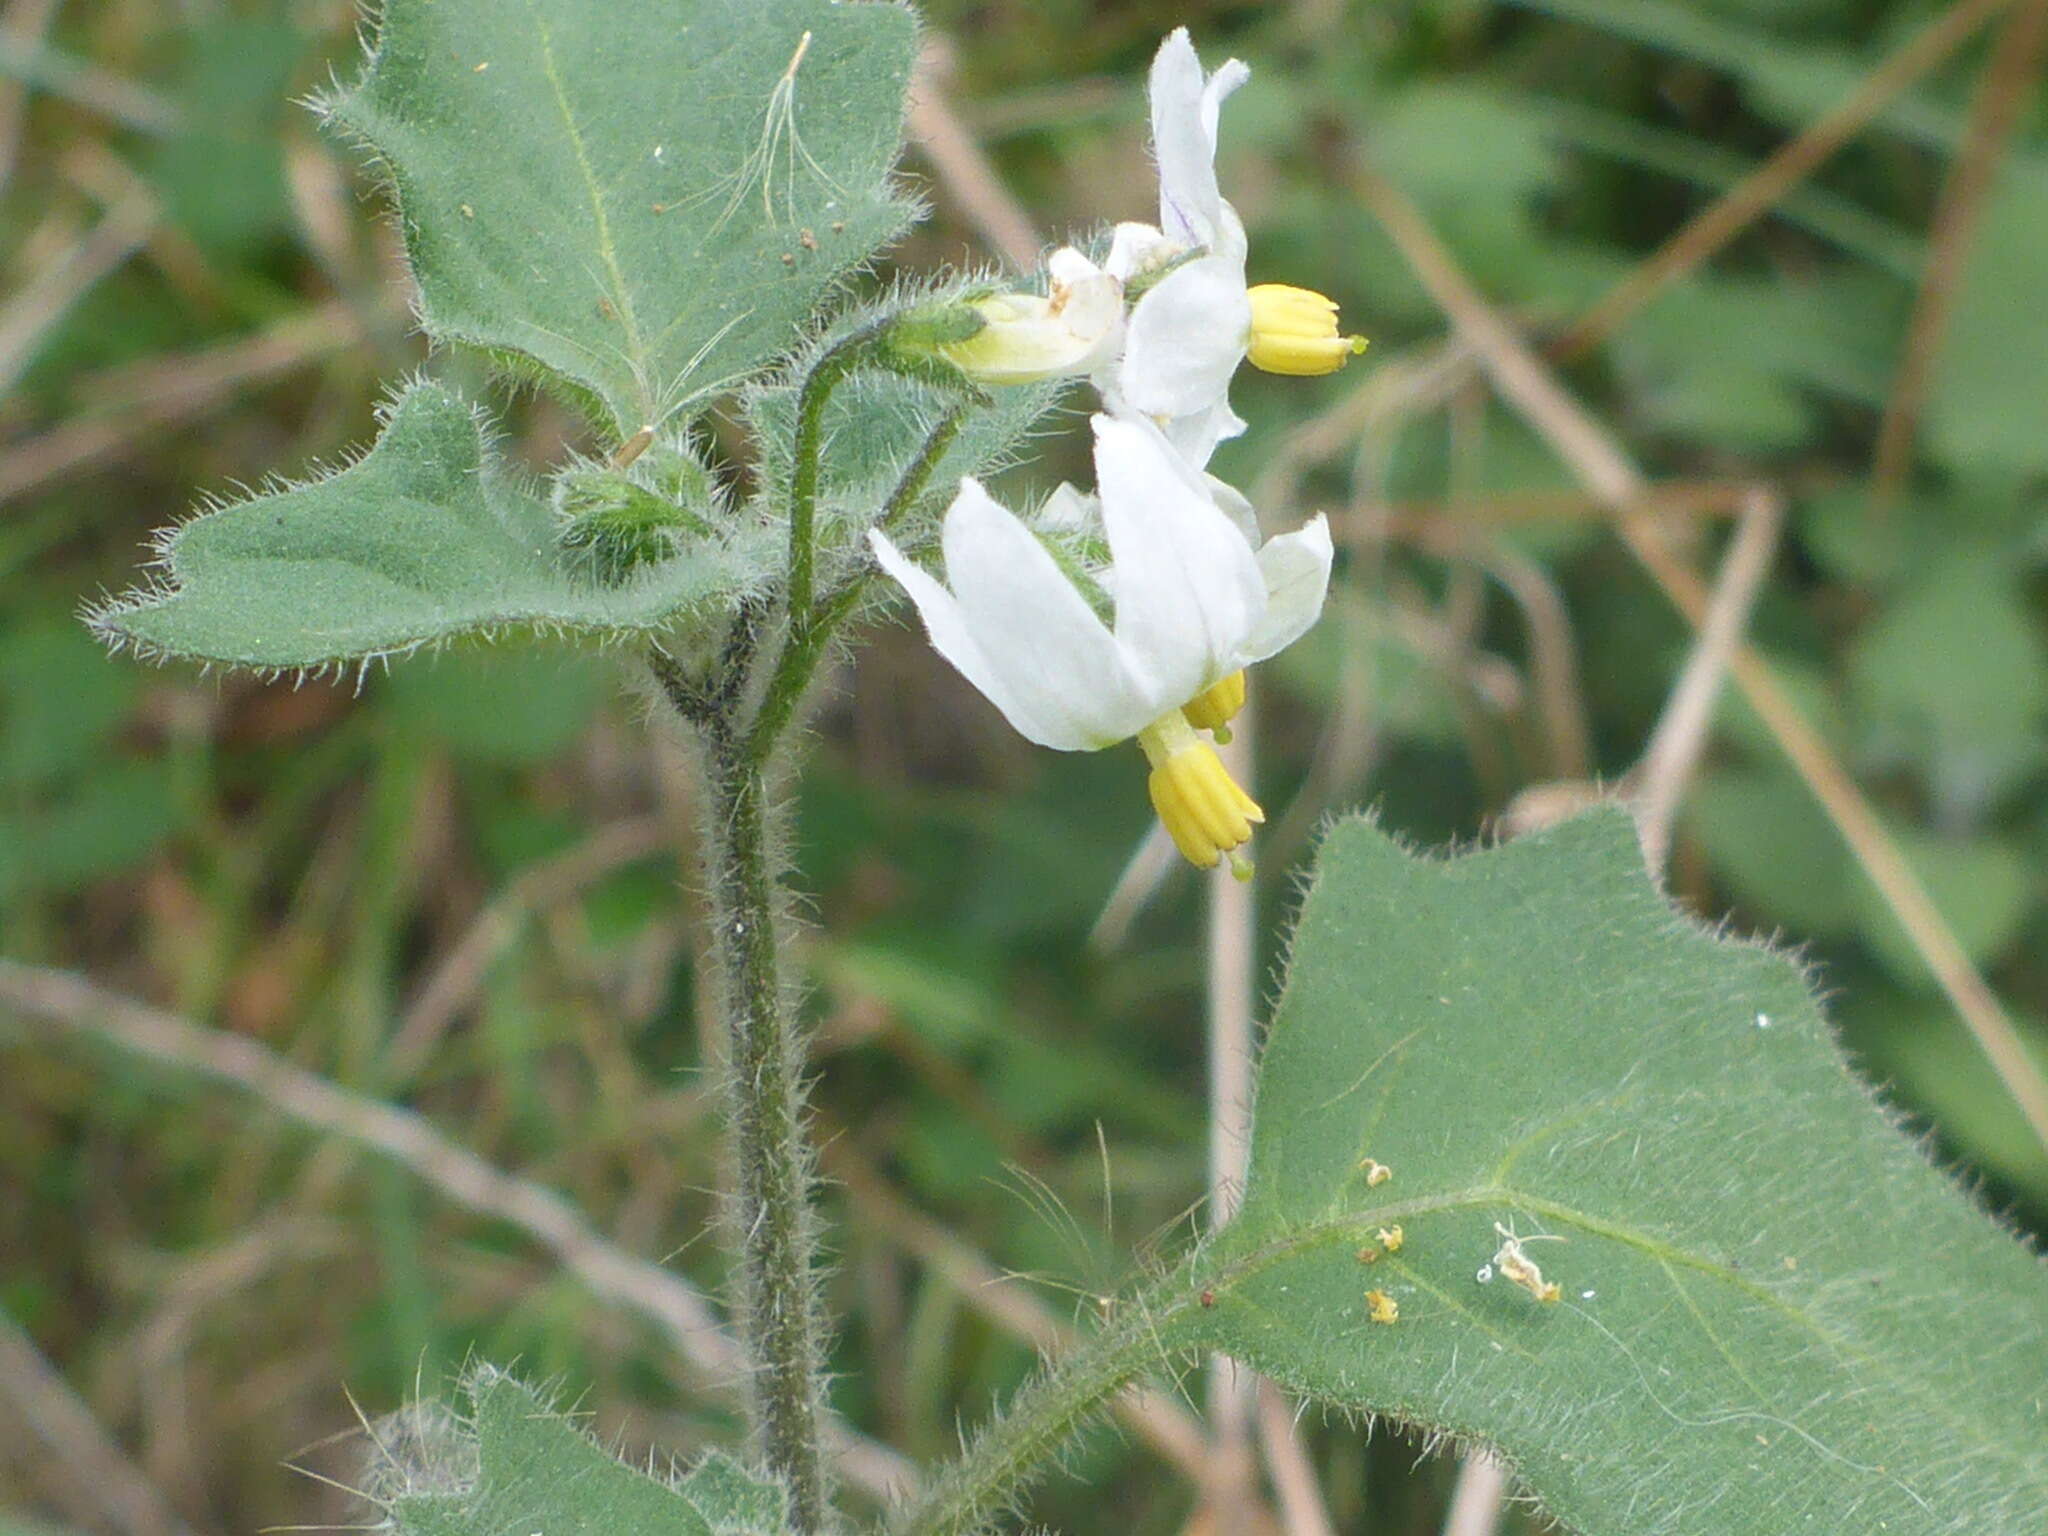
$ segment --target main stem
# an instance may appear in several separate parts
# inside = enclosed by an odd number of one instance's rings
[[[752,1370],[751,1400],[756,1437],[771,1468],[789,1484],[796,1529],[809,1535],[827,1527],[827,1484],[819,1436],[823,1342],[815,1292],[813,1216],[808,1202],[813,1160],[805,1132],[801,1048],[780,972],[765,763],[726,714],[707,721],[715,960],[721,974],[728,1022],[729,1109],[736,1161],[735,1225],[739,1240],[741,1310]]]

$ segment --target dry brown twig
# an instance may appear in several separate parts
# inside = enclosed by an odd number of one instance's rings
[[[1743,638],[1751,608],[1775,554],[1783,504],[1774,493],[1760,489],[1753,494],[1724,560],[1690,655],[1672,689],[1642,757],[1620,785],[1620,794],[1633,810],[1646,864],[1653,873],[1662,871],[1667,863],[1676,815],[1710,735],[1716,705],[1732,659]]]
[[[1031,219],[1003,184],[977,140],[952,107],[945,85],[953,67],[951,50],[942,37],[932,34],[919,58],[912,87],[908,121],[909,135],[927,159],[951,198],[997,254],[1021,271],[1036,267],[1042,246]]]
[[[1895,502],[1910,469],[1913,446],[1929,380],[1995,176],[2021,122],[2048,43],[2048,0],[2023,0],[1999,29],[1970,108],[1965,135],[1932,219],[1922,275],[1899,364],[1880,425],[1871,472],[1871,512],[1882,516]]]
[[[194,419],[226,404],[236,389],[309,365],[362,339],[363,327],[349,305],[337,300],[286,318],[257,333],[149,365],[150,387],[119,411],[78,419],[0,447],[0,505],[89,465],[102,466],[139,449],[154,431]]]
[[[1689,222],[1592,305],[1548,345],[1547,355],[1558,361],[1571,360],[1599,344],[1672,283],[1696,269],[1862,131],[1889,104],[1944,61],[2011,0],[1963,0],[1929,24],[1862,80],[1850,96],[1782,147],[1760,167]]]
[[[496,1168],[448,1139],[416,1113],[354,1094],[289,1062],[250,1039],[215,1031],[111,992],[73,973],[0,960],[0,1005],[80,1037],[102,1040],[163,1066],[197,1073],[243,1089],[292,1122],[383,1154],[457,1205],[516,1227],[549,1252],[595,1295],[653,1324],[688,1371],[693,1386],[735,1390],[746,1366],[740,1351],[702,1294],[684,1278],[613,1245],[559,1194]],[[913,1487],[916,1473],[899,1454],[833,1420],[829,1440],[848,1479],[879,1499],[891,1498]]]
[[[390,1039],[384,1056],[388,1082],[406,1082],[416,1073],[460,1014],[473,1004],[493,964],[517,936],[527,916],[561,902],[606,875],[661,850],[669,842],[666,819],[651,814],[611,823],[560,855],[528,867],[482,909],[421,988]]]
[[[97,1416],[10,1316],[0,1311],[0,1395],[12,1400],[22,1420],[70,1474],[79,1511],[91,1508],[127,1536],[190,1536],[190,1529],[162,1493],[109,1434]]]
[[[1670,552],[1655,521],[1638,510],[1646,485],[1639,470],[1472,285],[1411,200],[1362,163],[1353,169],[1354,184],[1452,324],[1477,354],[1504,400],[1515,408],[1615,515],[1617,531],[1632,554],[1692,624],[1704,625],[1709,598],[1699,578]],[[1848,846],[1855,860],[1886,902],[2044,1145],[2048,1145],[2048,1081],[2031,1057],[2010,1020],[1862,792],[1758,655],[1739,645],[1728,663],[1747,698]]]

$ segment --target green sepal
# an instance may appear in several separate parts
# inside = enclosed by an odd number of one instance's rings
[[[965,342],[988,327],[987,317],[970,302],[950,301],[915,307],[897,316],[885,334],[889,346],[898,353],[912,356],[930,353],[938,348]]]
[[[569,568],[608,586],[618,586],[638,570],[678,557],[692,541],[713,538],[720,515],[716,488],[708,471],[682,444],[657,444],[624,468],[608,463],[576,463],[556,474],[553,499],[560,524],[559,542]]]

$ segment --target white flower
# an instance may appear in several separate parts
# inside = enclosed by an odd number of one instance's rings
[[[879,530],[869,534],[879,562],[910,592],[935,647],[1031,741],[1058,750],[1097,750],[1135,737],[1152,761],[1152,801],[1185,856],[1206,868],[1246,840],[1262,813],[1233,781],[1183,712],[1250,665],[1293,643],[1321,614],[1333,553],[1323,517],[1254,551],[1236,522],[1217,505],[1205,476],[1184,461],[1150,422],[1094,416],[1100,523],[1110,557],[1100,581],[1114,609],[1106,623],[1036,532],[965,478],[941,529],[945,582],[914,566]],[[1086,500],[1063,490],[1055,514],[1067,523],[1090,514]]]
[[[1115,356],[1122,340],[1125,314],[1121,281],[1069,246],[1056,251],[1048,260],[1049,292],[1045,295],[1017,292],[996,294],[973,302],[984,323],[975,336],[939,347],[941,353],[972,378],[991,385],[1019,384],[1092,372]]]
[[[1149,79],[1152,136],[1159,177],[1159,227],[1128,223],[1117,227],[1106,269],[1128,285],[1173,262],[1180,262],[1143,292],[1128,319],[1121,358],[1102,382],[1113,409],[1141,412],[1158,420],[1177,449],[1196,467],[1205,466],[1219,441],[1242,432],[1246,423],[1228,405],[1229,381],[1249,353],[1256,366],[1286,373],[1328,373],[1364,346],[1361,339],[1338,336],[1335,305],[1318,294],[1281,285],[1246,285],[1246,236],[1236,212],[1220,193],[1214,165],[1222,101],[1249,77],[1248,67],[1234,58],[1206,77],[1185,27],[1170,33],[1155,57]]]

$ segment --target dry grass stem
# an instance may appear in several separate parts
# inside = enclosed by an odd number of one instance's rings
[[[1029,270],[1038,264],[1042,244],[1029,217],[1006,188],[974,136],[951,105],[945,85],[951,69],[951,54],[943,39],[932,36],[921,54],[913,82],[908,119],[910,137],[928,160],[949,197],[994,251],[1019,270]]]
[[[12,1401],[22,1421],[41,1439],[70,1478],[77,1510],[94,1510],[127,1536],[190,1536],[190,1530],[159,1490],[109,1434],[96,1415],[11,1317],[0,1311],[0,1396]]]
[[[14,0],[0,17],[0,50],[22,57],[39,51],[62,0]],[[4,192],[17,165],[30,95],[26,82],[12,77],[0,79],[0,192]]]
[[[2012,0],[1962,0],[1906,42],[1896,53],[1867,75],[1849,97],[1772,155],[1763,165],[1694,218],[1585,311],[1548,347],[1548,355],[1559,362],[1577,357],[1610,336],[1660,292],[1704,263],[1867,127],[1881,111],[1948,58],[1985,23]]]
[[[0,504],[5,504],[87,466],[101,466],[139,450],[155,431],[193,420],[231,404],[235,390],[312,364],[361,340],[363,325],[349,306],[337,299],[278,322],[256,334],[150,365],[150,386],[117,412],[80,418],[0,448]]]
[[[94,227],[54,261],[44,264],[0,315],[0,397],[11,395],[33,362],[42,342],[99,283],[119,269],[148,238],[159,217],[159,201],[145,188],[137,185],[108,207]]]
[[[1237,879],[1226,862],[1209,873],[1205,982],[1208,1033],[1209,1221],[1212,1231],[1228,1223],[1242,1199],[1250,1149],[1253,1057],[1252,1022],[1256,982],[1256,906],[1253,883]],[[1224,1529],[1238,1529],[1257,1498],[1251,1440],[1258,1379],[1251,1371],[1220,1355],[1209,1362],[1206,1412],[1215,1450],[1206,1496]],[[1216,749],[1229,773],[1250,792],[1254,791],[1256,699],[1249,699],[1232,725],[1233,738]]]
[[[685,1279],[610,1243],[558,1193],[502,1171],[446,1138],[418,1114],[349,1092],[244,1037],[213,1031],[111,992],[71,973],[0,960],[0,1005],[79,1037],[103,1040],[163,1066],[195,1072],[243,1089],[295,1124],[334,1136],[390,1158],[446,1198],[473,1212],[508,1223],[549,1252],[596,1296],[644,1319],[659,1331],[696,1386],[728,1393],[737,1387],[746,1362],[704,1296]],[[828,1435],[847,1478],[880,1499],[913,1486],[913,1470],[893,1451],[835,1422]]]
[[[1664,593],[1696,627],[1705,623],[1708,600],[1701,581],[1668,550],[1656,523],[1636,509],[1645,483],[1639,470],[1475,289],[1409,199],[1363,164],[1355,169],[1355,184],[1433,297],[1480,359],[1503,397],[1615,513],[1617,532]],[[1895,916],[2043,1144],[2048,1146],[2048,1083],[2011,1021],[1860,789],[1758,655],[1740,646],[1729,663],[1746,696]]]
[[[1461,1463],[1442,1536],[1494,1536],[1498,1530],[1506,1492],[1506,1475],[1499,1462],[1486,1451],[1473,1451]]]
[[[1652,873],[1661,872],[1668,860],[1675,819],[1709,737],[1717,701],[1737,647],[1742,643],[1748,616],[1775,554],[1783,507],[1777,496],[1761,489],[1753,494],[1726,556],[1688,659],[1669,696],[1643,755],[1624,782],[1621,792],[1634,812],[1645,861]]]
[[[1294,1411],[1285,1394],[1270,1381],[1260,1381],[1258,1397],[1258,1425],[1268,1473],[1277,1496],[1282,1523],[1288,1536],[1338,1536],[1322,1494],[1316,1470],[1310,1458]]]
[[[423,1065],[454,1021],[475,1002],[494,962],[511,946],[528,916],[558,904],[604,876],[659,851],[668,841],[668,825],[662,816],[650,815],[612,823],[567,851],[526,869],[481,911],[419,991],[387,1045],[385,1067],[390,1082],[407,1082]]]
[[[2048,0],[2023,0],[2000,27],[1969,112],[1963,144],[1945,184],[1930,226],[1923,271],[1902,353],[1880,425],[1872,464],[1871,511],[1881,516],[1894,504],[1911,468],[1913,446],[1932,371],[1996,173],[2010,147],[2039,74],[2048,34]]]

